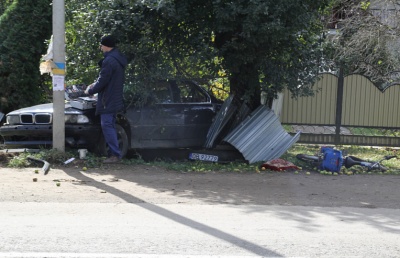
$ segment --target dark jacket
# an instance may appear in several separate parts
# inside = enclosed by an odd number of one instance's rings
[[[101,68],[99,76],[92,88],[88,91],[90,95],[98,93],[98,100],[96,108],[96,114],[105,114],[116,113],[124,109],[123,95],[124,73],[125,68],[127,64],[127,59],[118,49],[114,48],[111,51],[104,53],[104,58],[101,63]]]

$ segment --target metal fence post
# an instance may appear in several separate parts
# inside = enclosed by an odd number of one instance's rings
[[[335,137],[334,144],[338,146],[341,142],[340,136],[341,128],[342,112],[343,100],[344,82],[344,78],[343,69],[342,66],[339,70],[338,83],[337,93],[336,108],[336,112],[335,127],[336,125],[335,132]]]

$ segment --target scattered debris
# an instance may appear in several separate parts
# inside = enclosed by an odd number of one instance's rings
[[[297,142],[300,137],[300,132],[293,136],[286,132],[279,120],[279,117],[275,115],[274,111],[265,106],[260,106],[247,117],[226,136],[222,139],[233,146],[242,153],[244,158],[251,164],[262,161],[275,159],[280,157],[284,153],[295,143]]]
[[[102,182],[117,182],[120,180],[117,178],[113,178],[109,179],[102,179]]]
[[[47,161],[40,159],[38,159],[30,156],[26,158],[29,160],[35,162],[43,163],[42,171],[43,171],[45,175],[47,174],[50,169],[50,165]]]
[[[1,153],[37,153],[41,150],[39,149],[31,149],[24,148],[20,149],[6,149],[0,150]]]
[[[86,159],[86,156],[88,152],[87,149],[79,149],[78,151],[80,159]]]
[[[261,165],[262,168],[270,169],[272,170],[279,171],[291,169],[301,169],[289,161],[288,161],[281,159],[277,158],[279,159],[274,159],[270,161],[266,162]]]
[[[65,165],[70,163],[75,160],[75,158],[71,158],[69,159],[63,163],[65,164]]]

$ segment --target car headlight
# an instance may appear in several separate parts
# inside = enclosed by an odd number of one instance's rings
[[[19,115],[9,115],[8,117],[7,115],[7,119],[6,123],[10,125],[18,124],[20,123],[20,119]]]
[[[89,120],[87,116],[83,115],[65,115],[65,123],[76,124],[80,124],[89,123]]]

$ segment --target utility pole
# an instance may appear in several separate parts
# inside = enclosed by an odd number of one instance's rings
[[[52,22],[53,24],[53,59],[55,66],[52,70],[53,77],[52,81],[53,89],[53,148],[63,152],[65,151],[65,112],[64,114],[65,106],[65,87],[64,89],[65,81],[65,9],[64,0],[53,0]]]

